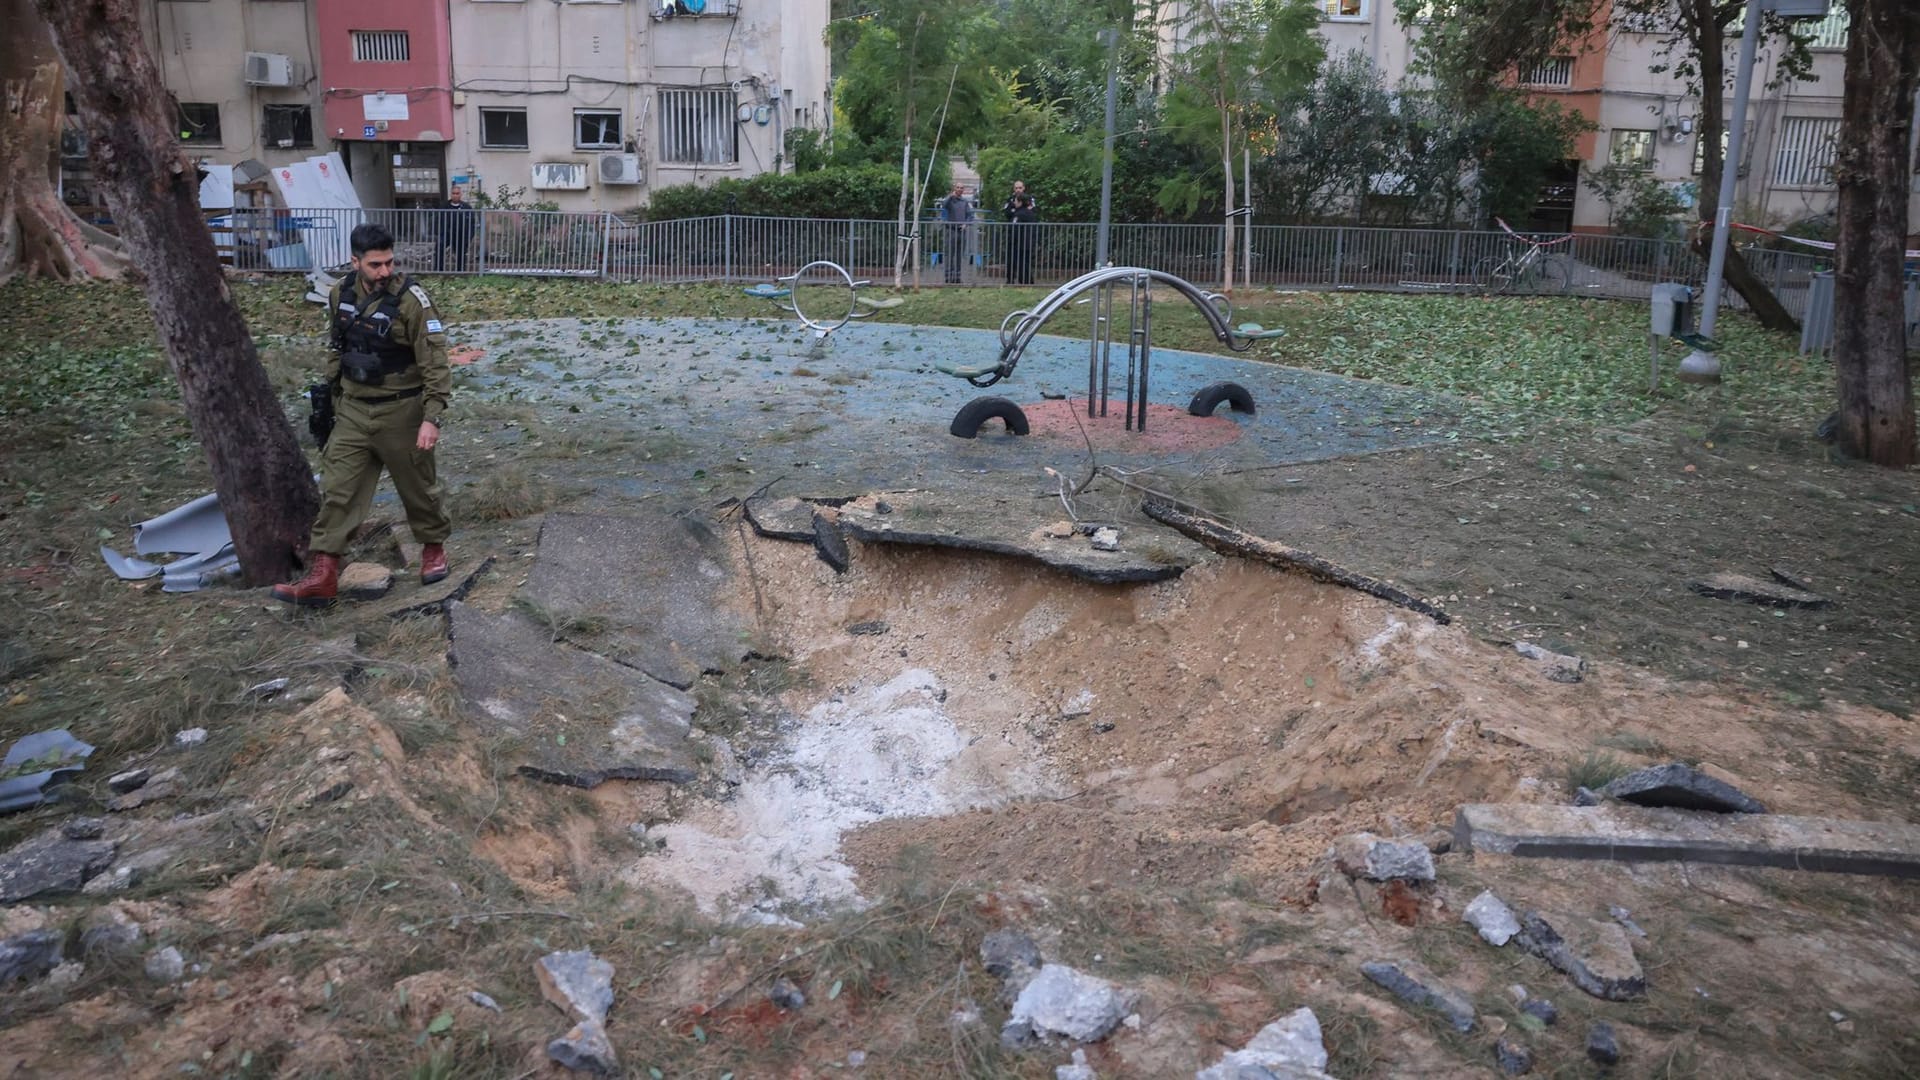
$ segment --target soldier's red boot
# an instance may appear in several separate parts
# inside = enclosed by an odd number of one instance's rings
[[[340,564],[339,556],[316,552],[311,554],[311,563],[307,575],[296,583],[275,585],[272,591],[276,599],[302,606],[328,606],[336,599]]]
[[[443,544],[427,544],[423,546],[421,561],[421,581],[423,585],[429,585],[445,579],[450,573]]]

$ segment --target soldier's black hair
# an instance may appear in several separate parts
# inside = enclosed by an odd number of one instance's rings
[[[394,240],[390,232],[382,225],[371,223],[363,223],[355,227],[350,234],[350,246],[352,255],[357,258],[371,251],[392,250],[394,246]]]

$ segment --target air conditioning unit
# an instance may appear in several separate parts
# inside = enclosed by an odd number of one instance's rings
[[[249,52],[245,56],[245,81],[248,85],[286,87],[295,84],[293,62],[287,55]]]
[[[631,153],[601,154],[598,159],[598,173],[601,184],[638,184],[644,182],[638,154]]]

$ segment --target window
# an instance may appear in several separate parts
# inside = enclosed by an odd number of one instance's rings
[[[1655,143],[1655,131],[1648,129],[1617,129],[1612,130],[1610,160],[1614,163],[1651,169],[1654,163]]]
[[[1325,18],[1338,20],[1364,20],[1368,15],[1368,0],[1316,0],[1316,4]]]
[[[408,32],[403,30],[356,30],[351,32],[353,51],[353,61],[358,62],[405,62],[410,60],[410,44]]]
[[[1831,170],[1835,160],[1835,143],[1841,127],[1841,120],[1837,118],[1805,117],[1786,117],[1781,124],[1774,163],[1773,180],[1776,185],[1792,187],[1834,187]]]
[[[1651,35],[1667,33],[1677,25],[1678,13],[1670,8],[1663,10],[1642,9],[1638,10],[1623,10],[1622,5],[1616,5],[1614,12],[1616,27],[1620,33]]]
[[[1552,57],[1524,77],[1522,83],[1527,86],[1560,88],[1569,87],[1572,81],[1573,57]]]
[[[222,140],[219,107],[217,103],[177,102],[177,115],[179,140],[184,143],[220,144]]]
[[[310,107],[306,105],[281,105],[269,104],[264,106],[262,142],[265,146],[281,148],[309,148],[313,146],[312,121]]]
[[[1794,25],[1796,35],[1807,39],[1809,48],[1817,50],[1842,50],[1846,48],[1849,26],[1849,16],[1845,7],[1836,7],[1826,16],[1820,20],[1797,21]]]
[[[620,149],[622,145],[622,117],[620,112],[611,110],[575,109],[574,114],[575,135],[574,144],[576,149]]]
[[[529,149],[529,140],[527,111],[523,108],[494,108],[482,107],[480,111],[481,125],[481,146],[485,149]]]
[[[729,87],[660,91],[660,108],[662,123],[661,161],[669,163],[696,164],[730,164],[739,161],[734,93]]]

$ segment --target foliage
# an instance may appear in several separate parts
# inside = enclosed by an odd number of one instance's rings
[[[764,173],[748,178],[727,178],[708,185],[684,184],[655,190],[646,213],[649,219],[659,220],[727,214],[829,218],[891,219],[897,212],[900,187],[897,169],[870,165],[834,165],[795,174]]]
[[[850,132],[849,150],[871,161],[897,164],[907,141],[929,153],[937,137],[942,148],[971,146],[990,131],[988,120],[995,102],[1007,94],[1006,82],[986,59],[997,31],[988,11],[978,0],[869,0],[863,17],[835,21],[836,49],[845,49],[846,62],[836,66],[835,108]]]
[[[473,205],[480,209],[536,211],[559,211],[559,204],[551,200],[527,200],[528,188],[524,186],[515,187],[502,182],[491,195],[481,186],[475,185],[471,193]]]
[[[1272,152],[1277,138],[1277,118],[1283,103],[1312,81],[1325,51],[1317,32],[1319,9],[1301,0],[1250,0],[1227,7],[1208,3],[1190,4],[1173,29],[1190,44],[1170,62],[1171,88],[1162,101],[1162,124],[1183,144],[1205,152],[1204,169],[1164,178],[1157,201],[1167,210],[1190,215],[1213,190],[1222,190],[1225,207],[1237,203],[1233,192],[1243,151]]]
[[[1677,239],[1685,230],[1678,218],[1688,208],[1669,185],[1658,180],[1643,166],[1616,162],[1597,169],[1587,169],[1583,175],[1583,183],[1609,206],[1609,224],[1616,234],[1653,239]]]

